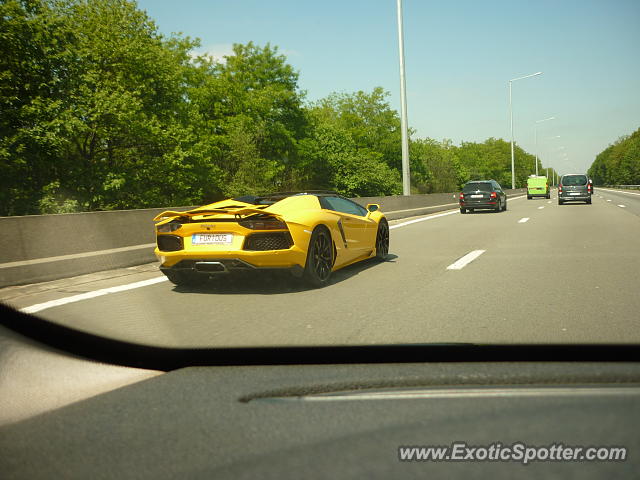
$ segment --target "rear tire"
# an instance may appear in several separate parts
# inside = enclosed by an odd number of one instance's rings
[[[466,208],[460,208],[460,213],[462,214],[466,214],[467,212]]]
[[[326,286],[329,282],[333,265],[333,247],[329,231],[323,226],[318,226],[314,230],[310,240],[304,274],[305,281],[311,286],[317,288]]]
[[[503,208],[503,211],[506,211],[507,209],[507,201],[505,200]]]
[[[562,200],[558,199],[558,205],[563,205],[564,203]]]
[[[376,257],[380,262],[385,260],[389,250],[389,229],[387,220],[383,218],[378,225],[377,235],[376,236]]]
[[[592,204],[592,200],[590,199],[586,201],[586,204],[590,204],[588,205]]]
[[[527,194],[527,199],[530,200],[532,199],[532,196],[528,195]]]
[[[500,213],[498,212],[502,211],[502,207],[500,202],[499,201],[498,206],[495,207],[494,212],[496,213]]]

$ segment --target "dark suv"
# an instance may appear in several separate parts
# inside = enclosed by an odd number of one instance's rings
[[[592,183],[586,174],[568,174],[561,177],[558,187],[558,204],[561,205],[566,202],[575,201],[582,201],[588,204],[592,203],[591,197],[593,190]]]
[[[507,210],[507,197],[499,184],[493,180],[483,180],[481,181],[471,181],[465,184],[462,191],[459,196],[460,213],[464,214],[467,210],[472,211],[478,209],[490,209],[496,212]]]

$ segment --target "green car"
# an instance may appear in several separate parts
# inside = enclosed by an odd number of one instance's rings
[[[533,197],[542,196],[548,199],[550,198],[550,192],[549,185],[547,177],[543,176],[532,176],[527,179],[527,199],[532,199]]]

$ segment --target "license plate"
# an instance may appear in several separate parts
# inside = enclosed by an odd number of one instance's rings
[[[568,195],[577,196],[582,195],[579,193],[568,193],[570,194]]]
[[[201,245],[224,244],[231,244],[233,239],[233,234],[192,234],[192,245]]]
[[[475,195],[471,195],[470,198],[482,198],[485,196],[481,194],[473,194]]]

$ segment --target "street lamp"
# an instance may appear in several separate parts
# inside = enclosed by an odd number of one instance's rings
[[[403,195],[407,196],[410,195],[410,174],[409,153],[408,136],[407,111],[405,73],[404,58],[403,25],[402,4],[402,0],[397,0],[398,44],[399,42],[400,76],[401,112],[401,129],[402,151],[402,167],[403,189]]]
[[[538,156],[537,135],[537,126],[538,124],[546,121],[555,120],[555,117],[549,117],[549,118],[538,120],[535,122],[535,126],[534,130],[535,134],[535,168],[536,176],[538,176]]]
[[[512,103],[512,83],[516,81],[539,75],[544,72],[536,72],[536,73],[524,76],[509,80],[509,103],[510,119],[511,141],[511,159],[512,181],[512,189],[515,189],[515,171],[514,148],[513,120]]]

